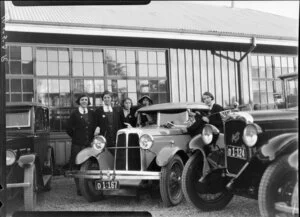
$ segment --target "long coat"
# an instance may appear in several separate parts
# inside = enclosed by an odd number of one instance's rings
[[[104,136],[107,139],[108,123],[108,119],[103,109],[103,107],[100,107],[95,111],[97,126],[100,127],[100,135]],[[120,112],[119,114],[121,108],[119,107],[113,107],[113,128],[111,134],[112,132],[113,141],[110,141],[114,144],[108,144],[109,146],[114,145],[116,139],[116,135],[118,130],[121,129],[120,114]]]
[[[67,133],[72,139],[71,153],[70,160],[70,168],[73,169],[79,169],[79,165],[75,165],[75,159],[77,155],[81,150],[90,145],[91,142],[94,136],[94,132],[96,127],[96,123],[95,114],[92,110],[88,109],[87,117],[86,121],[85,119],[78,109],[75,109],[71,114],[69,119],[67,123],[67,127],[66,131]]]
[[[135,115],[135,111],[132,109],[130,109],[130,113],[129,113],[126,118],[124,115],[123,109],[121,109],[120,112],[120,118],[121,128],[128,128],[126,127],[128,126],[123,123],[128,123],[133,127],[137,126],[136,125],[136,120],[137,122]]]

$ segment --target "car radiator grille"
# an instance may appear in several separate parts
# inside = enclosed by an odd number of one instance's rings
[[[123,133],[118,135],[116,147],[115,152],[115,169],[118,170],[141,170],[141,157],[139,143],[139,138],[138,134],[134,133],[127,134]]]
[[[226,156],[227,166],[228,172],[236,175],[242,168],[246,163],[247,162],[248,152],[248,148],[243,143],[243,138],[242,140],[243,135],[243,131],[246,125],[247,124],[243,121],[239,120],[230,120],[232,121],[228,121],[225,125],[225,130]],[[230,152],[233,150],[241,149],[240,148],[244,150],[244,154],[245,158],[241,159],[240,157],[236,156],[235,157],[229,156]]]

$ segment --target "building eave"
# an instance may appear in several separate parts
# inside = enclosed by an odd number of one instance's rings
[[[145,38],[168,39],[179,40],[202,41],[219,42],[232,43],[251,44],[254,36],[257,44],[266,45],[287,46],[298,47],[298,39],[294,38],[291,38],[254,35],[246,35],[234,33],[211,32],[197,31],[192,31],[168,30],[144,28],[130,28],[106,26],[96,26],[84,25],[86,26],[56,24],[46,23],[27,23],[7,22],[5,30],[15,32],[57,34],[85,35],[96,36],[126,37],[139,38]]]

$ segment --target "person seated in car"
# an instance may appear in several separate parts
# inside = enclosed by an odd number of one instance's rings
[[[141,113],[139,117],[137,117],[137,111],[135,115],[138,119],[138,125],[143,126],[149,125],[149,124],[153,123],[153,120],[150,115],[145,113]],[[140,108],[152,105],[153,103],[152,99],[149,96],[145,95],[143,96],[138,100],[139,105],[139,109]]]
[[[202,116],[200,112],[196,111],[197,112],[193,112],[189,110],[188,111],[188,116],[189,116],[187,128],[187,132],[193,137],[199,134],[201,134],[204,127],[206,123],[202,120]]]
[[[209,115],[207,116],[203,116],[202,119],[205,122],[213,125],[219,129],[221,133],[222,131],[223,133],[223,122],[221,118],[220,113],[222,111],[224,111],[223,107],[220,105],[215,103],[213,94],[209,92],[205,92],[204,94],[203,92],[202,101],[210,108]]]

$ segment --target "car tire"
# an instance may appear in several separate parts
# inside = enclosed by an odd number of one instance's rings
[[[193,205],[198,209],[204,211],[221,210],[232,200],[233,194],[226,189],[222,192],[214,194],[201,194],[197,192],[196,184],[202,175],[203,165],[203,155],[199,152],[197,152],[191,156],[185,165],[182,176],[182,188],[185,198],[189,203]]]
[[[89,179],[79,178],[79,188],[81,193],[88,202],[92,202],[101,200],[102,198],[103,200],[103,191],[96,191],[95,188],[95,180],[93,179]],[[81,172],[85,172],[88,170],[99,170],[99,165],[90,159],[89,159],[81,165],[80,170]]]
[[[181,181],[182,173],[184,165],[182,159],[177,155],[175,155],[170,161],[167,165],[161,168],[160,189],[160,194],[162,199],[163,205],[167,207],[171,206],[175,206],[181,202],[183,198],[183,194],[181,188]]]
[[[30,186],[24,188],[24,207],[25,211],[33,211],[36,205],[37,195],[37,177],[35,164],[34,164],[30,166],[29,166],[24,169],[24,182],[26,183],[30,183]]]
[[[277,160],[268,166],[263,175],[260,183],[258,197],[258,201],[260,213],[262,217],[272,217],[276,216],[275,203],[278,202],[291,202],[292,198],[292,194],[297,181],[297,171],[288,164],[288,156],[286,155],[281,157]]]

